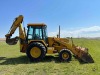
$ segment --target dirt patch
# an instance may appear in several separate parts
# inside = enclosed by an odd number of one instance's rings
[[[2,42],[6,40],[6,38],[0,38],[0,42]]]

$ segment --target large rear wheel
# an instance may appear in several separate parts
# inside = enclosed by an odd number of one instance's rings
[[[59,54],[59,57],[60,61],[67,61],[67,62],[71,60],[72,56],[71,57],[71,52],[70,51],[66,49],[62,49]]]
[[[26,52],[26,53],[28,57],[31,61],[38,61],[42,60],[45,56],[46,52],[46,50],[45,46],[41,43],[37,42],[34,42],[30,44]]]

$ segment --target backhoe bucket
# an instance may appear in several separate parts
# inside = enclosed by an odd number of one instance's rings
[[[10,45],[14,45],[17,44],[19,37],[14,37],[16,38],[6,38],[6,43]]]
[[[78,47],[77,46],[75,50],[79,53],[77,55],[79,59],[80,59],[84,62],[89,63],[94,63],[94,61],[90,54],[88,53],[88,49],[86,48]]]

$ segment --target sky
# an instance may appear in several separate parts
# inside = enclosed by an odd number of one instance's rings
[[[60,24],[61,30],[61,37],[100,37],[100,0],[0,0],[0,38],[4,38],[5,36],[5,34],[7,34],[15,18],[20,15],[23,15],[24,17],[23,25],[26,29],[27,31],[27,24],[30,23],[45,23],[47,25],[48,35],[53,37],[57,35],[58,33],[58,29]],[[18,28],[17,30],[13,36],[18,36]]]

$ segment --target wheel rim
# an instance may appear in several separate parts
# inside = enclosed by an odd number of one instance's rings
[[[38,58],[41,54],[41,50],[37,47],[33,47],[30,52],[31,56],[35,58]]]
[[[65,60],[69,58],[69,57],[68,53],[64,52],[62,55],[62,58]]]

